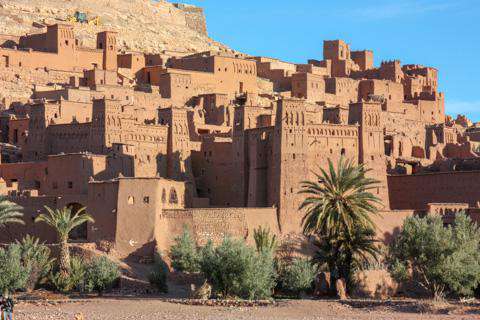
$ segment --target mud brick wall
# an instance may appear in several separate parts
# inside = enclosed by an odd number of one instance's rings
[[[253,244],[253,230],[260,226],[265,227],[269,227],[272,232],[278,234],[277,213],[275,208],[196,208],[192,209],[182,209],[164,210],[156,225],[156,238],[158,247],[162,250],[168,250],[173,242],[175,237],[181,234],[185,225],[190,230],[198,245],[204,245],[210,240],[217,244],[221,242],[224,238],[228,236],[236,238],[246,239],[248,243]]]

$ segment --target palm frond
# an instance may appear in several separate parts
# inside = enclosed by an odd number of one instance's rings
[[[302,220],[303,230],[306,235],[318,234],[323,235],[344,234],[348,236],[352,236],[357,226],[376,229],[371,216],[376,214],[381,203],[380,199],[370,192],[378,184],[377,180],[366,177],[369,170],[362,164],[356,165],[351,161],[341,157],[335,169],[333,162],[328,158],[328,169],[319,168],[319,173],[313,173],[318,181],[301,181],[299,194],[304,194],[305,198],[298,209],[305,212]]]
[[[72,215],[72,209],[68,207],[65,207],[61,209],[52,209],[45,205],[45,209],[47,212],[47,214],[40,214],[35,220],[35,222],[43,222],[55,229],[60,239],[68,238],[69,233],[75,228],[87,222],[94,222],[94,220],[89,214],[85,213],[86,208],[82,208],[78,210]]]
[[[10,223],[25,224],[23,217],[23,207],[11,201],[5,197],[0,197],[0,226],[4,226]]]

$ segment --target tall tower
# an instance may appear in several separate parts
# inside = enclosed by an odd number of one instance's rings
[[[169,126],[167,149],[167,172],[168,178],[181,181],[188,181],[195,185],[191,164],[191,154],[190,135],[189,131],[187,110],[182,108],[171,107],[169,108],[158,109],[158,113],[160,124],[165,124]]]
[[[116,71],[118,67],[117,60],[117,46],[116,39],[117,33],[112,31],[105,31],[97,34],[97,49],[103,50],[103,70]]]
[[[381,103],[377,102],[361,102],[350,105],[350,114],[354,121],[360,123],[359,140],[359,162],[364,164],[369,171],[367,176],[379,181],[376,188],[371,191],[374,195],[381,199],[385,209],[389,209],[389,198],[386,171],[386,163],[384,139],[382,120],[382,114]]]
[[[274,134],[273,153],[273,159],[271,179],[273,183],[268,196],[268,202],[277,205],[278,211],[278,222],[282,231],[289,232],[297,229],[301,224],[301,215],[298,211],[298,207],[301,202],[302,198],[298,193],[301,181],[305,179],[310,171],[307,162],[307,148],[308,150],[306,135],[307,130],[306,119],[307,110],[308,106],[304,100],[294,99],[281,99],[277,104]]]
[[[68,54],[73,54],[76,49],[75,38],[74,33],[73,26],[65,24],[55,24],[47,27],[46,40],[46,46],[48,51],[57,53],[61,55]]]

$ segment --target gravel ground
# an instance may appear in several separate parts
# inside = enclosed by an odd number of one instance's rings
[[[138,319],[190,319],[194,320],[255,319],[273,320],[292,319],[316,319],[347,320],[358,319],[364,320],[369,319],[401,320],[414,319],[427,319],[431,320],[444,319],[480,319],[480,308],[468,308],[449,305],[443,308],[438,308],[436,314],[428,313],[421,313],[422,309],[417,303],[363,303],[361,307],[357,303],[349,305],[334,301],[316,301],[306,300],[281,302],[276,306],[266,307],[236,308],[193,306],[169,303],[153,299],[124,300],[120,299],[100,299],[87,302],[68,303],[55,305],[48,305],[19,303],[15,320],[74,319],[76,314],[83,313],[85,320],[113,319],[117,320]]]

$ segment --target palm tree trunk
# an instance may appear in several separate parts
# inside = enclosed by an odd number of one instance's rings
[[[331,261],[329,261],[328,265],[330,273],[330,293],[332,296],[336,296],[337,292],[336,282],[339,278],[339,267],[338,262],[339,254],[339,250],[338,246],[334,246],[334,253]]]
[[[63,237],[60,241],[60,247],[59,264],[60,272],[65,275],[69,275],[70,271],[70,255],[68,242],[68,238],[67,237]]]
[[[352,282],[352,270],[353,256],[350,250],[346,253],[345,264],[342,268],[343,269],[342,274],[342,276],[345,280],[346,287],[347,291],[347,293],[351,294]]]

